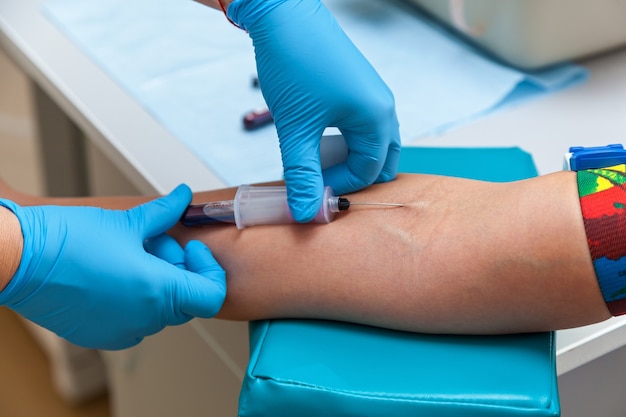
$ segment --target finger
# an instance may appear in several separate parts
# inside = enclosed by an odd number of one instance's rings
[[[126,349],[135,346],[143,341],[144,337],[137,337],[122,341],[117,341],[102,345],[98,347],[99,349],[112,350],[112,351]]]
[[[174,238],[167,234],[164,233],[149,239],[144,242],[144,247],[147,252],[179,268],[184,269],[186,268],[185,261],[185,255],[183,249]]]
[[[401,149],[401,141],[400,137],[399,130],[397,130],[389,146],[386,160],[381,173],[375,182],[379,183],[391,181],[397,177],[399,163],[400,159]]]
[[[320,161],[319,143],[321,138],[321,133],[312,135],[307,138],[300,138],[281,141],[281,148],[288,202],[292,215],[296,221],[304,223],[312,220],[321,208],[322,202],[324,185]]]
[[[128,213],[131,223],[137,222],[141,228],[143,238],[148,238],[156,236],[164,232],[172,227],[177,223],[191,201],[192,195],[191,191],[188,186],[182,184],[177,187],[168,195],[143,204],[128,211]]]
[[[187,280],[181,283],[178,294],[180,298],[178,302],[182,313],[195,317],[210,318],[219,312],[226,296],[226,274],[222,267],[218,264],[208,247],[199,241],[189,241],[185,248],[185,256],[187,268],[186,274]]]
[[[324,170],[324,178],[325,184],[331,186],[335,193],[339,195],[350,193],[364,188],[374,183],[381,173],[386,160],[387,152],[386,140],[382,145],[380,139],[376,138],[366,137],[348,133],[343,133],[349,149],[348,156],[345,162]]]

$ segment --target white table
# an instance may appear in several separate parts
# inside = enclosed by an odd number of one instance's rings
[[[47,160],[51,189],[58,194],[80,192],[85,186],[75,179],[82,168],[82,157],[76,146],[81,132],[103,152],[139,190],[145,193],[165,193],[183,180],[196,190],[223,187],[216,175],[180,143],[61,33],[40,14],[39,7],[43,0],[0,1],[0,45],[20,66],[36,85],[40,122],[43,127],[42,145],[48,154]],[[561,170],[563,152],[571,145],[601,145],[624,142],[626,138],[626,49],[583,62],[592,71],[588,83],[520,106],[502,111],[440,136],[421,140],[418,145],[459,147],[495,146],[519,146],[532,154],[541,174]],[[199,381],[221,381],[192,391],[221,403],[232,403],[247,359],[245,325],[200,320],[192,326],[170,329],[138,347],[112,359],[123,372],[134,373],[135,383],[142,378],[147,391],[134,393],[136,407],[153,402],[153,398],[141,402],[142,396],[151,397],[162,390],[164,396],[170,388],[190,379],[188,371],[214,373]],[[622,318],[578,329],[558,332],[557,365],[560,378],[573,386],[584,386],[586,377],[603,359],[620,352],[626,341],[626,319]],[[577,413],[580,394],[574,395],[574,388],[561,392],[566,417]],[[180,363],[171,363],[171,369],[151,370],[153,364],[172,360],[162,346],[175,350],[182,347],[182,351],[172,352]],[[622,380],[610,379],[626,373],[619,362],[604,382],[623,386]],[[215,415],[235,415],[233,404],[216,406]],[[211,347],[211,354],[203,358],[204,365],[189,359],[206,349],[206,341]],[[168,410],[157,407],[147,411],[152,415],[167,415]],[[622,398],[611,398],[617,407],[626,405]],[[612,416],[613,408],[595,415]],[[184,395],[176,411],[180,413],[181,405],[189,399]],[[59,174],[59,160],[66,171]],[[143,367],[144,377],[136,376]],[[179,380],[168,383],[167,378]],[[164,158],[170,165],[164,167]]]

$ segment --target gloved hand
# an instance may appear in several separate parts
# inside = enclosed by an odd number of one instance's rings
[[[227,9],[228,17],[248,32],[254,43],[258,75],[262,92],[274,119],[279,137],[289,204],[296,221],[305,222],[311,220],[321,207],[324,183],[331,186],[336,194],[340,195],[358,190],[377,182],[390,181],[396,177],[400,152],[400,136],[393,95],[376,71],[348,38],[320,0],[234,0]],[[328,126],[338,127],[345,139],[350,153],[346,163],[327,169],[322,175],[319,158],[319,143],[324,130]]]
[[[177,266],[146,252],[143,245],[145,239],[162,234],[176,223],[191,200],[191,192],[187,186],[179,186],[169,195],[126,211],[105,210],[101,208],[48,206],[21,207],[7,200],[0,200],[0,203],[15,213],[21,224],[24,246],[19,268],[0,295],[0,305],[5,305],[27,318],[80,346],[105,349],[121,349],[139,343],[143,337],[158,332],[166,326],[181,324],[196,316],[206,318],[212,317],[220,310],[226,291],[225,273],[215,260],[207,247],[199,242],[190,242]],[[185,264],[190,270],[181,269]]]

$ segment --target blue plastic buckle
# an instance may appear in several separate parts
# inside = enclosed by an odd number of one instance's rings
[[[570,147],[569,152],[565,156],[564,169],[574,171],[589,169],[602,168],[626,163],[626,151],[621,144],[611,144],[606,146],[592,147]]]

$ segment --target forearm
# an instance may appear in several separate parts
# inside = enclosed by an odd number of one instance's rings
[[[352,208],[327,225],[256,226],[240,231],[231,226],[190,228],[177,226],[170,232],[182,243],[194,238],[206,242],[227,272],[228,294],[220,318],[246,320],[282,317],[299,317],[343,320],[413,331],[467,333],[527,332],[572,327],[600,321],[609,317],[597,284],[587,245],[579,207],[575,173],[564,172],[515,183],[490,183],[437,176],[405,175],[390,183],[375,185],[351,197],[355,201],[382,201],[407,203],[407,207],[390,209]],[[68,199],[35,199],[22,195],[12,195],[17,203],[91,205],[113,208],[127,208],[146,201],[148,197]],[[198,193],[193,197],[196,202],[233,198],[233,189]]]
[[[182,242],[194,238],[207,243],[227,272],[229,286],[227,300],[220,314],[222,318],[244,320],[278,317],[300,317],[344,320],[412,331],[467,333],[497,333],[538,331],[572,327],[600,321],[609,317],[598,287],[588,250],[577,197],[575,173],[559,173],[523,182],[500,184],[430,176],[402,176],[392,183],[377,185],[354,196],[354,200],[405,202],[408,206],[397,209],[352,209],[328,225],[255,227],[239,231],[231,227],[189,229],[178,226],[172,233]]]

